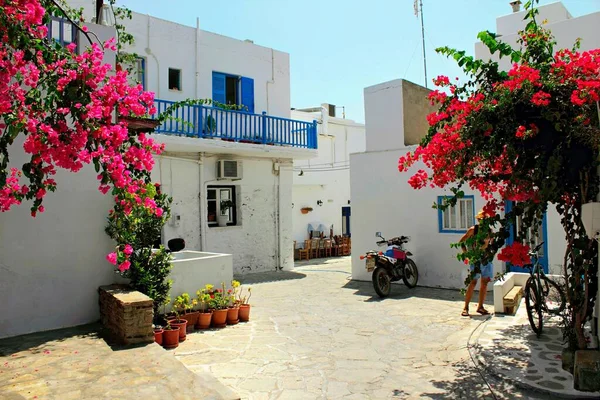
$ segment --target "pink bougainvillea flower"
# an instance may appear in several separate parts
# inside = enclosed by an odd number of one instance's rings
[[[106,256],[106,258],[111,264],[116,265],[117,263],[117,255],[114,251]]]
[[[130,256],[133,252],[133,247],[128,244],[126,244],[124,249],[123,252],[126,256]]]
[[[119,264],[118,268],[120,272],[123,272],[129,269],[131,264],[130,261],[127,260],[120,264]]]

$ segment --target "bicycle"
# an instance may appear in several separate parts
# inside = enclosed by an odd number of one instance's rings
[[[544,243],[542,242],[529,252],[529,255],[535,262],[524,267],[530,270],[530,276],[526,282],[525,291],[525,296],[526,308],[530,325],[532,329],[539,338],[543,329],[543,312],[553,315],[556,315],[562,312],[566,305],[566,300],[565,295],[561,287],[555,282],[546,276],[541,267],[539,260],[539,251]]]

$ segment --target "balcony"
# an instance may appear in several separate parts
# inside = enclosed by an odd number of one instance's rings
[[[190,138],[217,139],[224,141],[307,149],[317,149],[317,121],[310,122],[300,121],[260,114],[253,114],[241,111],[231,111],[208,106],[196,105],[185,105],[173,111],[170,118],[156,129],[156,133]],[[154,104],[159,115],[176,102],[156,99]]]

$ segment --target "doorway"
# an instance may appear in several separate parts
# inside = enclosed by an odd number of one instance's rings
[[[351,207],[349,206],[346,206],[342,207],[342,235],[346,236],[351,237],[351,228],[350,221],[351,211]]]
[[[543,268],[544,273],[548,274],[548,252],[547,229],[547,216],[545,212],[541,224],[537,227],[531,227],[524,233],[525,243],[532,248],[543,242],[544,243],[539,252],[539,261]],[[518,217],[516,223],[510,226],[509,237],[507,240],[507,245],[513,244],[516,236],[520,234],[522,228],[521,217]],[[507,272],[524,272],[528,274],[529,270],[521,267],[511,265],[507,263]],[[514,207],[515,203],[511,201],[505,201],[505,212],[510,212]]]

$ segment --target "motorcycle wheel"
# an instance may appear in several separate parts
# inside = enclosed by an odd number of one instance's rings
[[[416,265],[413,260],[407,259],[404,266],[402,278],[405,285],[409,288],[413,288],[417,286],[418,278],[418,270]]]
[[[379,297],[384,298],[389,296],[391,289],[391,280],[389,275],[386,269],[382,267],[377,267],[374,271],[372,277],[373,285],[375,290]]]

